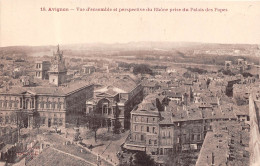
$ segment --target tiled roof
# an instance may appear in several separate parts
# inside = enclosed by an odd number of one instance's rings
[[[204,109],[199,109],[197,104],[193,104],[190,106],[182,107],[177,105],[171,104],[174,102],[170,102],[169,106],[167,106],[165,111],[161,112],[160,111],[162,119],[160,122],[160,124],[170,124],[174,122],[183,121],[193,120],[210,119],[235,119],[236,117],[233,111],[232,110],[225,107],[221,108],[221,107],[212,108]]]
[[[11,88],[7,90],[5,89],[0,92],[1,95],[1,93],[8,94],[19,94],[23,93],[28,92],[40,95],[55,95],[53,96],[59,95],[57,96],[63,95],[67,95],[77,90],[87,86],[90,86],[90,84],[83,81],[78,81],[76,82],[72,82],[68,84],[65,86],[59,86],[59,87],[51,85],[31,87],[23,87],[19,86],[9,87]]]
[[[214,165],[249,165],[249,153],[246,149],[249,143],[249,133],[242,130],[242,124],[238,122],[234,121],[230,122],[231,121],[225,122],[213,122],[213,132],[207,132],[201,151],[200,149],[200,154],[197,161],[196,166],[207,166],[212,164],[212,159],[214,156]]]
[[[155,115],[159,116],[160,113],[159,112],[156,106],[155,102],[143,102],[137,106],[131,113],[136,114],[144,114]]]
[[[137,78],[134,78],[130,75],[132,74],[124,74],[124,75],[108,73],[94,73],[86,78],[85,77],[85,82],[87,82],[91,84],[99,84],[105,86],[111,86],[116,87],[125,91],[128,93],[129,92],[132,90],[138,85],[139,81]]]

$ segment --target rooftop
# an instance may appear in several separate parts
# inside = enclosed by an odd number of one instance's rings
[[[249,132],[242,129],[243,124],[235,121],[222,122],[212,122],[213,127],[213,131],[207,133],[198,159],[196,165],[199,166],[207,166],[212,164],[217,165],[249,165],[249,151],[247,151],[249,142]]]
[[[47,84],[45,85],[41,85],[33,87],[14,86],[12,86],[7,89],[1,89],[0,94],[17,94],[30,93],[40,95],[47,95],[60,96],[67,95],[82,88],[89,86],[91,86],[92,85],[83,81],[74,81],[76,82],[71,82],[63,86],[59,86],[59,87],[52,85]]]

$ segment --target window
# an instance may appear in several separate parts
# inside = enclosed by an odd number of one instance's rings
[[[155,127],[153,127],[153,133],[155,133]]]
[[[17,108],[18,106],[18,102],[20,101],[16,100],[14,104],[14,107]]]
[[[160,155],[163,155],[163,148],[160,148]]]
[[[155,122],[155,118],[153,118],[153,122]]]
[[[180,143],[180,136],[178,136],[177,139],[177,143]]]
[[[135,125],[135,131],[137,131],[137,125]]]
[[[5,99],[4,104],[5,109],[7,106],[7,101]]]
[[[141,136],[141,141],[145,140],[144,139],[144,136],[142,134]]]
[[[44,108],[44,102],[42,100],[41,104],[41,108]]]
[[[143,126],[141,126],[141,131],[143,131]]]
[[[201,135],[199,133],[197,136],[198,141],[199,140],[201,140]]]
[[[56,103],[54,102],[52,102],[52,109],[56,109],[55,108]]]
[[[151,139],[149,139],[149,145],[151,145]]]
[[[9,101],[9,106],[11,109],[12,105],[12,101]]]
[[[20,98],[20,108],[22,108],[22,98]]]
[[[46,108],[49,109],[50,108],[50,104],[49,100],[46,104]]]
[[[147,125],[147,132],[149,132],[149,127]]]
[[[194,134],[191,135],[191,139],[193,142],[194,138]]]
[[[59,124],[58,123],[58,120],[55,116],[53,123],[55,125]]]
[[[59,121],[59,126],[62,126],[63,124],[63,118],[60,118]]]
[[[142,117],[141,120],[141,122],[144,122],[144,117]]]
[[[57,108],[60,109],[61,109],[61,104],[63,103],[58,102]]]
[[[45,124],[45,117],[43,117],[42,120],[42,124]]]
[[[137,122],[137,117],[135,116],[134,120],[135,118],[135,122]]]
[[[154,145],[157,145],[157,140],[155,140],[154,143]]]

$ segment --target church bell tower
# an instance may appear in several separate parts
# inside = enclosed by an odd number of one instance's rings
[[[61,84],[65,83],[66,79],[66,76],[67,70],[65,66],[65,60],[63,58],[63,53],[64,52],[60,51],[59,44],[57,47],[57,51],[55,52],[53,52],[53,56],[51,61],[51,65],[49,73],[49,81],[50,83],[55,85],[58,86]]]

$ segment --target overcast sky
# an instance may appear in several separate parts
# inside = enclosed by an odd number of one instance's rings
[[[137,41],[175,41],[221,43],[237,43],[260,44],[260,2],[172,2],[164,0],[151,1],[146,1],[140,0],[136,1],[102,0],[95,0],[91,1],[85,0],[64,0],[60,1],[56,0],[5,0],[0,2],[0,46],[27,45],[54,45],[59,44],[90,43],[123,43]],[[170,12],[88,12],[77,12],[75,7],[89,8],[87,7],[98,8],[102,7],[119,8],[152,8],[156,7],[171,8],[201,8],[205,10],[207,8],[218,8],[227,9],[227,12]],[[67,12],[44,12],[40,11],[41,6],[47,8],[52,7],[65,7],[76,10]]]

